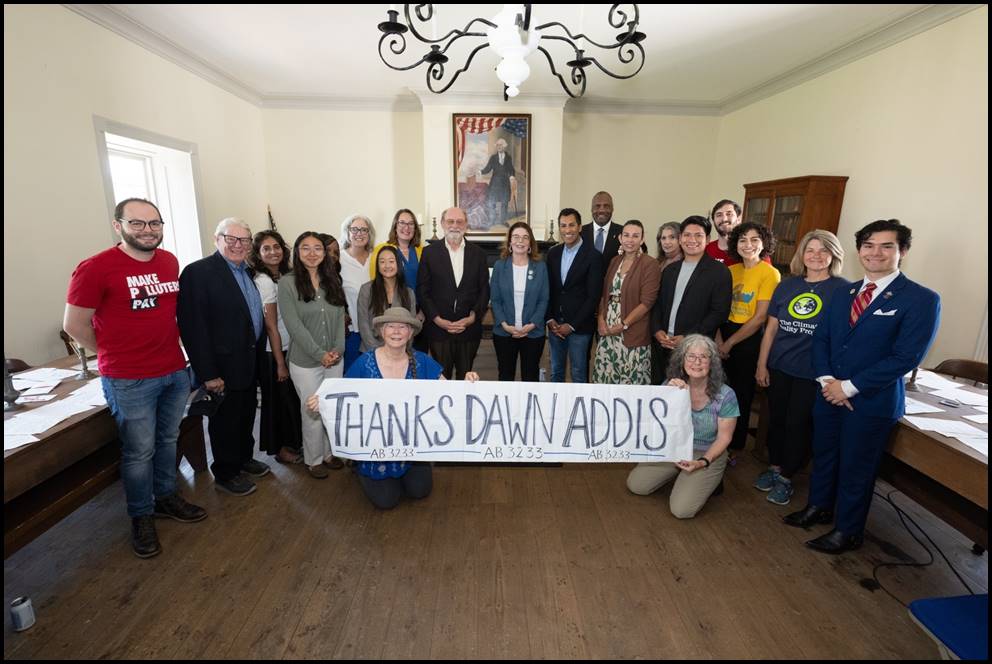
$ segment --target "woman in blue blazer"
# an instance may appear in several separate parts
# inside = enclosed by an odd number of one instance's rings
[[[518,221],[509,228],[500,259],[494,266],[491,278],[491,303],[493,315],[493,342],[497,356],[499,381],[515,381],[517,359],[519,355],[522,381],[539,381],[539,365],[545,342],[545,317],[549,296],[549,285],[546,265],[541,262],[536,241],[529,224]]]

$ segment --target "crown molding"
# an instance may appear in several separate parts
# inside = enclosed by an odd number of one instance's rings
[[[728,98],[718,104],[721,115],[725,115],[785,91],[926,31],[986,5],[930,5],[895,23],[837,49],[819,58],[743,92]]]
[[[65,4],[66,8],[162,57],[230,93],[257,106],[261,103],[262,95],[241,81],[196,56],[165,37],[136,22],[112,6],[104,4]]]
[[[437,94],[425,88],[410,88],[411,92],[417,96],[424,107],[431,106],[480,106],[497,105],[511,113],[519,107],[563,108],[568,98],[564,93],[541,94],[537,93],[523,93],[504,102],[502,93],[464,91],[451,93]]]
[[[338,110],[349,111],[362,110],[400,112],[422,112],[422,102],[415,96],[409,94],[386,97],[345,98],[332,96],[299,94],[300,95],[263,95],[259,104],[264,109],[321,110]]]
[[[566,113],[630,114],[696,116],[718,116],[722,115],[720,104],[715,102],[694,101],[680,102],[670,102],[647,100],[621,100],[605,98],[584,98],[570,99],[565,108]]]
[[[378,110],[402,112],[420,111],[426,106],[498,106],[510,112],[519,107],[561,108],[567,113],[642,114],[695,116],[722,116],[768,98],[865,57],[986,5],[929,5],[895,24],[879,30],[813,61],[718,102],[682,101],[624,100],[605,98],[588,98],[572,99],[563,94],[522,94],[506,102],[499,93],[464,92],[436,94],[424,89],[410,89],[414,96],[348,98],[323,95],[291,94],[266,94],[256,90],[159,34],[134,21],[110,4],[65,4],[66,8],[135,43],[228,92],[261,108],[274,109],[355,110]]]

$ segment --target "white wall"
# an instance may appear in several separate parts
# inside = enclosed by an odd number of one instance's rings
[[[368,216],[374,222],[378,241],[385,241],[395,210],[408,207],[421,219],[424,208],[424,169],[421,113],[415,112],[394,112],[379,110],[264,110],[265,161],[273,215],[280,232],[290,246],[302,231],[313,230],[339,236],[341,223],[347,216],[357,213]],[[424,230],[430,236],[429,224]]]
[[[708,214],[712,199],[709,193],[717,142],[719,118],[658,115],[622,115],[565,113],[561,196],[562,207],[573,207],[582,214],[584,223],[591,221],[591,199],[600,190],[610,191],[614,200],[614,222],[637,218],[644,224],[650,253],[656,255],[655,237],[658,227],[669,221],[680,221],[693,214]]]
[[[113,241],[96,146],[94,115],[197,144],[200,156],[202,227],[208,237],[221,217],[241,216],[257,227],[265,220],[266,190],[261,115],[258,108],[58,5],[4,5],[4,351],[36,365],[65,353],[59,335],[69,277],[80,260],[112,245]],[[211,250],[209,238],[205,238],[205,250]]]
[[[942,326],[926,365],[951,357],[972,358],[988,295],[988,10],[987,6],[785,92],[723,117],[720,125],[714,177],[707,201],[727,197],[743,200],[743,183],[803,175],[844,175],[849,176],[838,234],[848,254],[844,272],[850,279],[861,275],[853,240],[854,231],[877,218],[897,218],[913,229],[915,243],[903,267],[908,276],[941,293],[943,304]]]

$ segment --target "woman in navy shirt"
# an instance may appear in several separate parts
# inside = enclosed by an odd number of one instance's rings
[[[838,275],[842,267],[844,252],[835,234],[822,230],[815,230],[806,234],[798,245],[789,269],[795,276],[779,284],[769,305],[767,322],[761,345],[755,376],[757,384],[767,388],[770,417],[768,440],[769,468],[759,475],[754,485],[759,490],[769,492],[767,501],[780,505],[788,504],[793,493],[792,478],[807,462],[811,448],[812,432],[812,407],[819,388],[812,366],[812,336],[835,291],[850,284]]]

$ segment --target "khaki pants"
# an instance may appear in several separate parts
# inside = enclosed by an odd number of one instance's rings
[[[329,368],[320,367],[308,368],[300,367],[290,362],[289,366],[290,376],[300,398],[301,408],[302,441],[305,463],[309,466],[319,465],[323,461],[331,456],[331,446],[319,414],[309,410],[306,405],[307,398],[315,393],[325,378],[340,378],[343,374],[343,361]]]
[[[681,470],[673,463],[640,463],[632,469],[627,479],[628,490],[639,495],[648,495],[675,479],[675,483],[670,496],[670,508],[673,515],[680,519],[692,518],[702,509],[709,497],[720,483],[728,461],[728,455],[725,450],[708,468],[696,470],[690,473]]]

